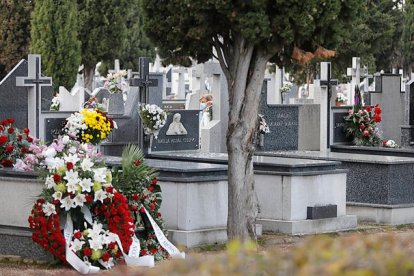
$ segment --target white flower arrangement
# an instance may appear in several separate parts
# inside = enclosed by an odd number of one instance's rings
[[[125,76],[127,75],[127,71],[125,70],[121,70],[115,73],[108,73],[106,77],[106,79],[104,83],[104,88],[105,88],[111,93],[120,93],[124,92],[128,90],[128,85],[125,80]]]
[[[336,100],[336,102],[340,102],[342,103],[347,101],[347,97],[342,93],[337,93]]]
[[[163,109],[154,104],[150,105],[151,104],[141,104],[138,109],[138,112],[142,120],[143,125],[145,134],[154,134],[155,139],[157,139],[158,134],[161,128],[166,124],[167,114]]]
[[[59,111],[60,107],[60,99],[58,95],[57,95],[52,98],[52,102],[50,108],[51,111]]]
[[[292,84],[290,82],[286,82],[286,84],[285,82],[281,88],[280,87],[280,92],[282,93],[286,93],[290,91],[292,87]]]
[[[259,133],[263,134],[270,133],[270,130],[268,125],[264,118],[264,115],[260,114],[258,114],[259,118]]]

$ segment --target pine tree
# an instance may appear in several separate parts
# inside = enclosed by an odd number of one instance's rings
[[[401,41],[402,54],[403,58],[404,68],[407,72],[414,72],[414,3],[411,1],[406,1],[406,4],[404,8],[404,20],[402,36]]]
[[[45,74],[52,77],[55,91],[60,86],[64,86],[69,89],[75,84],[78,67],[80,64],[80,43],[78,40],[78,16],[76,0],[36,0],[32,17],[31,40],[31,44],[30,49],[32,53],[40,54],[42,57],[43,70]]]
[[[0,76],[0,80],[22,59],[27,57],[30,39],[30,21],[31,17],[30,15],[33,9],[33,1],[27,0],[0,0]]]

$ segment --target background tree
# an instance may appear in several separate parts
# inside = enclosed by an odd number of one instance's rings
[[[0,0],[0,76],[0,80],[22,59],[27,57],[30,39],[30,24],[31,14],[34,5],[32,0]]]
[[[129,7],[126,11],[125,20],[126,30],[126,34],[119,56],[117,57],[120,61],[121,68],[126,69],[131,69],[134,71],[138,71],[138,57],[148,57],[153,61],[155,57],[155,48],[143,30],[144,18],[141,6],[141,0],[134,0],[129,2]],[[99,72],[103,75],[107,73],[108,69],[113,69],[114,64],[114,60],[104,60],[99,69]]]
[[[413,72],[414,66],[414,3],[411,1],[406,1],[404,9],[404,17],[403,30],[401,40],[401,46],[403,61],[404,70],[409,74],[409,73]]]
[[[78,0],[78,4],[80,19],[80,28],[79,37],[82,42],[81,46],[82,54],[82,63],[84,64],[85,82],[85,87],[91,90],[95,67],[97,62],[102,61],[112,61],[116,58],[119,58],[126,36],[126,24],[125,15],[130,8],[128,3],[131,1],[123,0]]]
[[[34,10],[32,15],[31,36],[30,52],[42,55],[42,64],[44,73],[53,78],[53,83],[55,92],[59,86],[64,86],[69,89],[75,84],[78,67],[80,64],[80,43],[78,40],[78,17],[76,0],[36,0]]]
[[[228,84],[229,102],[230,108],[227,141],[229,164],[228,169],[229,185],[228,239],[236,238],[247,239],[255,236],[254,224],[257,213],[257,203],[255,199],[252,157],[254,150],[252,144],[258,122],[257,118],[260,94],[267,62],[270,60],[282,65],[288,60],[294,47],[313,52],[320,45],[330,49],[342,41],[345,30],[349,27],[364,1],[354,0],[344,1],[336,0],[332,1],[316,0],[303,1],[269,0],[246,1],[204,0],[183,1],[179,0],[161,1],[143,0],[143,5],[146,15],[146,32],[159,49],[161,56],[166,58],[165,62],[189,64],[189,56],[203,63],[213,56],[213,46]]]

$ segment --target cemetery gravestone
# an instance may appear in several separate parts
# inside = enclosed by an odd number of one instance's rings
[[[170,110],[168,115],[166,124],[160,131],[157,138],[152,141],[151,151],[168,151],[191,150],[199,150],[199,110]],[[180,129],[182,129],[182,132],[174,132],[175,126],[174,118],[180,117],[177,123],[181,124]],[[180,113],[180,116],[175,115]]]
[[[350,107],[332,107],[332,129],[331,134],[332,132],[331,138],[332,136],[331,144],[351,144],[352,140],[352,138],[351,137],[347,137],[345,131],[344,132],[345,122],[344,117],[348,115],[348,112]]]
[[[407,148],[411,147],[411,143],[414,142],[414,79],[412,79],[412,80],[406,83],[405,95],[405,99],[404,120],[403,124],[401,127],[401,146],[403,147],[407,147]]]

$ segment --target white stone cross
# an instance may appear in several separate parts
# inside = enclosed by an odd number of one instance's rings
[[[42,77],[41,70],[41,56],[34,54],[28,54],[28,77],[16,77],[16,86],[24,86],[28,87],[28,127],[33,134],[37,137],[39,137],[39,125],[41,109],[41,88],[44,86],[52,86],[52,77]]]
[[[351,83],[351,87],[350,92],[348,96],[350,101],[349,104],[352,105],[354,104],[354,101],[355,87],[360,85],[361,70],[360,65],[360,57],[353,57],[352,60],[352,68],[347,68],[347,75],[352,77]]]
[[[114,64],[114,69],[111,69],[107,71],[110,73],[115,73],[119,71],[120,71],[120,63],[119,59],[115,59]]]

